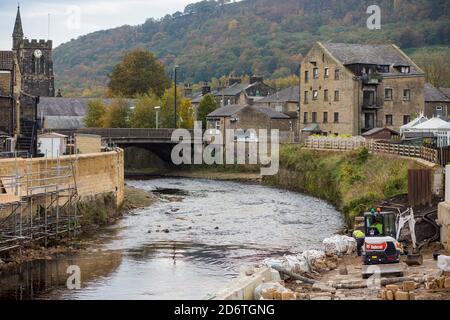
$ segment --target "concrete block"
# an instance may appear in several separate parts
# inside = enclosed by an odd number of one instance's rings
[[[413,281],[404,281],[402,285],[402,290],[406,292],[414,291],[415,289],[415,282]]]
[[[387,291],[386,289],[382,289],[380,292],[380,298],[383,300],[387,300]]]
[[[409,300],[416,300],[416,294],[413,292],[409,292]]]
[[[390,290],[386,290],[386,300],[394,300],[394,292]]]
[[[405,300],[409,300],[409,293],[407,292],[401,291],[399,290],[395,292],[395,300],[403,301]]]
[[[450,224],[450,202],[440,202],[438,206],[438,220],[439,224],[445,226],[449,226]]]
[[[296,295],[295,293],[291,291],[286,291],[288,292],[282,292],[281,295],[281,300],[296,300]]]
[[[450,277],[446,277],[444,281],[444,288],[449,289],[450,289]]]

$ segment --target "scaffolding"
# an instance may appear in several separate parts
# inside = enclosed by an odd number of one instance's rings
[[[76,172],[77,158],[71,156],[65,157],[63,166],[60,156],[51,158],[46,157],[37,163],[32,158],[26,159],[26,169],[19,173],[18,157],[15,158],[15,174],[8,176],[0,176],[1,186],[4,194],[8,195],[10,199],[0,204],[0,210],[3,214],[0,219],[0,254],[4,254],[10,250],[19,249],[28,244],[35,243],[42,243],[47,247],[49,240],[58,239],[64,236],[70,237],[76,235],[80,228],[77,207],[78,197],[75,171]]]

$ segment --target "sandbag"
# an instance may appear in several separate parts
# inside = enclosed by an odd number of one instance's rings
[[[440,255],[439,254],[437,265],[439,269],[445,272],[450,272],[450,256]]]
[[[294,273],[306,273],[310,271],[307,259],[300,255],[295,256],[291,255],[287,255],[280,259],[275,259],[269,258],[264,260],[263,263],[265,266],[270,267],[277,266],[287,270]]]
[[[354,238],[342,235],[337,235],[330,237],[323,240],[324,249],[326,254],[338,254],[336,255],[350,254],[354,252],[356,248],[356,241]]]

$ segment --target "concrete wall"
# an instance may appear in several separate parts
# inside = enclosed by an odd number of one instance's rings
[[[101,150],[101,136],[96,135],[82,134],[75,134],[75,142],[77,153],[85,154],[96,153],[100,152]]]
[[[60,157],[60,166],[71,166],[73,161],[78,194],[81,198],[90,199],[94,196],[102,194],[111,193],[115,195],[117,207],[123,204],[124,196],[124,154],[123,150],[119,149],[117,151],[89,154],[74,156],[66,156]],[[30,166],[30,160],[26,159],[4,159],[0,161],[0,177],[15,175],[25,175],[29,170]],[[46,167],[50,167],[50,161],[43,158],[34,158],[31,163],[32,171],[36,174],[45,171]],[[12,195],[0,195],[0,203],[7,201],[7,197]],[[26,190],[22,190],[22,194],[26,194]]]

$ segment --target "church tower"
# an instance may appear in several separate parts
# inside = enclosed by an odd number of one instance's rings
[[[32,96],[51,97],[55,96],[53,67],[52,50],[52,40],[37,40],[35,39],[29,40],[24,37],[20,12],[20,7],[18,7],[16,19],[13,34],[13,50],[17,57],[20,69],[22,81],[22,91]]]

